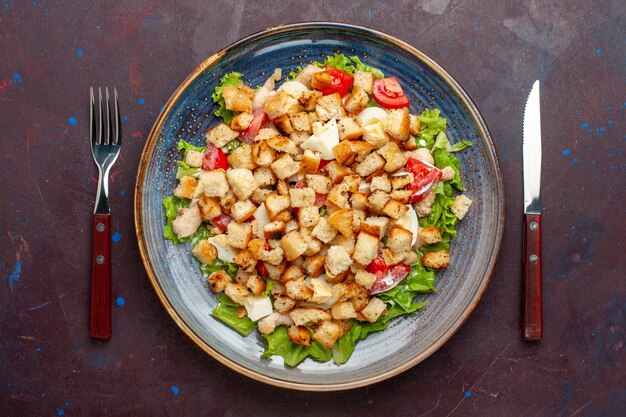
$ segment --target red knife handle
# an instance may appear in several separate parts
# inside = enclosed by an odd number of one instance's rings
[[[542,316],[542,288],[541,265],[541,214],[524,214],[524,254],[523,271],[524,269],[523,292],[522,333],[524,340],[537,340],[541,339],[543,335]]]
[[[91,299],[90,314],[90,337],[98,339],[110,339],[111,335],[111,243],[110,214],[95,214],[93,218],[93,241],[92,264]]]

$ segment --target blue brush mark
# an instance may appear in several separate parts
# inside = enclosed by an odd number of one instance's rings
[[[568,149],[566,149],[562,151],[562,155],[566,156],[570,154],[572,152]]]
[[[602,133],[603,132],[605,131],[605,128],[601,126],[601,128],[600,126],[597,130]]]
[[[65,413],[66,412],[62,409],[61,408],[57,409],[57,415],[59,416],[63,416]]]
[[[13,75],[12,73],[11,82],[13,84],[19,84],[23,82],[23,79],[19,73],[14,73]]]
[[[122,116],[121,119],[123,121],[128,121],[128,116]]]
[[[9,276],[9,281],[10,289],[13,290],[14,283],[18,282],[20,280],[21,276],[22,262],[18,260],[18,261],[15,262],[14,266],[13,271]]]
[[[613,123],[613,121],[612,120],[608,120],[608,125],[612,125]]]
[[[589,124],[590,123],[586,122],[584,123],[579,127],[583,130],[588,130],[589,128]]]
[[[77,52],[77,56],[78,58],[82,58],[84,54],[82,50],[80,49],[78,49]]]
[[[143,98],[139,98],[137,101],[137,102],[139,105],[143,105],[145,104],[145,100]]]
[[[45,392],[42,392],[41,395],[42,399],[43,398],[46,396]]]
[[[37,352],[39,352],[43,349],[41,347],[37,347],[35,350]]]
[[[621,104],[620,107],[622,108],[626,108],[626,102],[625,102]]]
[[[120,242],[122,238],[122,234],[118,231],[116,231],[112,236],[111,238],[112,242],[116,242],[114,243]]]
[[[70,117],[68,120],[70,125],[74,126],[75,125],[77,124],[77,119],[74,117]]]
[[[179,391],[179,387],[175,386],[171,386],[170,389],[174,395],[178,395],[180,390]]]
[[[126,192],[125,190],[122,190],[119,192],[120,196],[125,196]]]
[[[578,162],[577,158],[573,158],[572,160],[572,164],[573,162],[574,164]]]
[[[125,301],[124,297],[118,296],[116,299],[116,304],[121,307],[125,305]]]
[[[566,134],[566,132],[564,131],[560,131],[559,135],[561,136],[565,136]]]
[[[472,394],[471,391],[467,391],[464,393],[465,397],[469,398],[470,397],[471,397]]]
[[[595,54],[598,56],[603,54],[603,51],[600,49],[596,49]]]
[[[617,168],[617,167],[613,165],[611,166],[610,167],[611,170],[616,170]]]

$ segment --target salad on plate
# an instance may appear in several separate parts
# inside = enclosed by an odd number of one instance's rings
[[[166,220],[164,236],[175,244],[187,242],[219,304],[210,314],[246,337],[256,329],[267,342],[262,357],[281,356],[287,366],[295,366],[308,357],[321,362],[346,363],[357,343],[373,332],[384,330],[393,318],[417,312],[426,303],[413,300],[420,293],[435,292],[435,273],[450,264],[450,240],[455,236],[457,223],[466,215],[473,201],[464,194],[459,161],[455,153],[471,145],[470,141],[451,142],[446,133],[446,120],[437,108],[411,112],[411,101],[403,90],[401,81],[363,63],[359,58],[336,54],[293,70],[283,82],[281,69],[276,69],[260,88],[245,85],[241,73],[224,74],[212,97],[220,123],[210,128],[200,146],[180,139],[176,188],[164,201]]]

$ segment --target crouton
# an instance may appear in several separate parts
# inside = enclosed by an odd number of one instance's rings
[[[296,154],[296,146],[288,137],[277,135],[267,140],[267,143],[270,147],[278,152],[283,152],[292,154]]]
[[[230,210],[237,200],[237,199],[233,192],[229,191],[226,195],[220,198],[220,205],[222,209],[222,211],[228,214],[230,214]]]
[[[239,131],[245,131],[249,127],[251,123],[254,118],[253,114],[247,112],[243,112],[233,117],[230,127],[234,130]]]
[[[288,233],[287,226],[293,219],[292,213],[288,210],[284,210],[276,215],[272,220],[275,221],[279,221],[284,223],[285,225],[285,233]]]
[[[316,120],[312,120],[311,117],[312,115],[317,116],[314,112],[318,98],[322,97],[322,93],[318,91],[311,91],[302,93],[298,99],[298,103],[304,111],[309,112],[307,116],[309,117],[311,123]]]
[[[253,141],[254,142],[259,142],[266,141],[271,138],[275,136],[280,135],[280,132],[276,129],[272,127],[267,127],[259,129],[259,130]]]
[[[363,134],[363,130],[359,122],[353,117],[345,117],[340,119],[337,123],[338,130],[339,134],[339,138],[341,141],[348,140],[352,140],[359,139]]]
[[[397,226],[390,229],[388,235],[388,239],[386,247],[390,249],[397,254],[410,250],[412,243],[413,235],[410,231],[405,229]]]
[[[358,236],[357,239],[352,257],[355,261],[362,265],[368,265],[372,260],[376,258],[378,251],[379,242],[379,238],[365,232],[361,231]]]
[[[238,199],[243,200],[247,200],[258,186],[254,179],[253,173],[249,169],[237,168],[227,169],[226,176],[229,183]]]
[[[283,195],[288,196],[290,187],[286,180],[278,180],[276,184],[276,191],[279,195]]]
[[[369,101],[369,97],[367,93],[363,89],[358,86],[354,86],[351,93],[346,98],[344,104],[345,109],[350,113],[354,115],[358,114],[364,109],[365,109]]]
[[[312,188],[308,187],[302,188],[289,188],[289,194],[291,202],[291,206],[296,208],[303,207],[309,207],[314,206],[316,196],[315,192]]]
[[[420,121],[417,115],[409,115],[409,133],[414,136],[415,136],[419,135],[420,131]]]
[[[374,283],[377,279],[376,275],[369,272],[364,269],[358,269],[355,275],[355,282],[360,285],[364,287],[365,289],[369,290]]]
[[[288,336],[293,343],[307,347],[312,346],[311,339],[311,335],[309,330],[304,326],[297,326],[293,325],[288,328]]]
[[[252,274],[243,270],[244,269],[239,268],[237,271],[235,278],[236,283],[241,284],[245,286],[247,282],[247,281]]]
[[[332,292],[331,288],[325,280],[317,278],[311,278],[308,283],[309,288],[313,291],[313,295],[307,300],[311,303],[322,303],[326,301],[332,297]]]
[[[317,308],[297,308],[288,313],[291,318],[297,326],[303,326],[309,323],[316,323],[325,320],[329,320],[333,318],[330,313],[324,310]]]
[[[453,213],[459,220],[463,219],[469,210],[473,202],[473,201],[464,195],[460,195],[456,197],[454,202],[450,208]]]
[[[268,264],[275,265],[279,265],[283,262],[284,256],[284,251],[281,247],[277,247],[270,250],[265,249],[261,251],[260,259]]]
[[[246,248],[248,243],[252,236],[252,226],[248,223],[239,223],[231,221],[227,227],[227,242],[231,247],[242,249]]]
[[[379,149],[378,152],[386,161],[384,168],[385,171],[390,173],[398,170],[406,165],[407,159],[404,152],[400,149],[396,143],[392,142],[388,142]]]
[[[341,182],[345,176],[353,174],[353,171],[348,167],[340,165],[335,159],[329,163],[325,167],[327,171],[332,184],[336,184]]]
[[[290,119],[290,115],[284,114],[280,116],[273,120],[273,123],[281,133],[287,135],[291,134],[294,130]]]
[[[353,236],[354,231],[353,228],[353,209],[341,209],[336,211],[335,211],[329,215],[327,220],[328,224],[338,230],[343,236],[348,237]]]
[[[375,76],[372,72],[356,70],[354,73],[354,86],[357,86],[364,90],[367,94],[372,94],[373,90],[373,85],[375,80]]]
[[[454,168],[450,166],[447,166],[442,169],[442,172],[441,181],[449,181],[455,178],[456,174],[456,172]]]
[[[408,209],[407,205],[392,199],[390,199],[385,205],[382,210],[383,213],[390,217],[394,219],[399,219],[403,217],[405,213],[407,213]]]
[[[306,174],[314,174],[318,172],[319,166],[321,161],[321,157],[319,154],[308,149],[305,149],[304,153],[300,162],[300,171]]]
[[[331,246],[328,250],[325,261],[325,269],[333,275],[338,275],[345,271],[349,269],[353,262],[350,256],[344,248],[340,246]]]
[[[395,190],[403,189],[405,187],[413,181],[413,177],[412,174],[405,172],[401,173],[398,173],[391,176],[390,179],[392,187]]]
[[[322,246],[322,242],[320,241],[311,234],[311,230],[303,226],[300,230],[301,235],[307,244],[308,248],[303,255],[308,257],[316,254],[321,251]]]
[[[342,183],[334,186],[333,187],[327,197],[326,201],[331,203],[335,205],[340,208],[346,208],[349,206],[348,201],[349,203],[348,196],[348,186]]]
[[[302,112],[289,116],[290,122],[293,129],[298,132],[305,132],[308,134],[312,133],[311,123],[306,112]]]
[[[272,193],[272,190],[268,188],[257,188],[253,193],[251,197],[250,198],[251,201],[257,205],[263,204],[265,200],[270,193]]]
[[[276,152],[264,141],[259,142],[252,143],[251,151],[252,159],[253,163],[259,166],[264,167],[268,167],[274,160]]]
[[[324,70],[312,74],[311,79],[311,88],[318,90],[323,90],[329,88],[332,84],[332,78],[330,73]]]
[[[288,154],[284,154],[284,155],[272,163],[270,166],[277,178],[283,180],[297,173],[299,169],[299,163],[293,160],[293,158]]]
[[[228,156],[228,162],[231,168],[237,168],[253,170],[256,166],[252,158],[252,149],[250,145],[244,144],[231,152]]]
[[[227,283],[224,289],[224,294],[230,298],[234,302],[240,305],[244,305],[245,303],[246,297],[250,294],[248,290],[244,285],[230,282],[232,283]]]
[[[450,262],[450,255],[447,251],[443,250],[438,251],[425,253],[422,257],[421,261],[423,265],[430,268],[437,269],[443,268],[448,266]]]
[[[278,91],[277,94],[268,97],[263,105],[263,109],[270,119],[274,120],[280,116],[285,115],[295,114],[304,110],[297,100],[284,91]]]
[[[309,299],[313,295],[313,291],[308,287],[303,279],[299,279],[293,280],[286,281],[285,285],[286,289],[286,295],[295,300],[299,300],[300,301]]]
[[[184,161],[191,167],[201,167],[204,157],[204,153],[190,149],[186,152]]]
[[[298,222],[301,227],[314,227],[318,222],[320,217],[319,214],[319,208],[313,205],[311,206],[301,208],[298,213]]]
[[[360,225],[363,220],[365,220],[365,211],[360,209],[353,209],[353,228],[355,232],[359,232],[361,229]]]
[[[360,163],[364,161],[366,157],[370,154],[371,151],[375,149],[375,146],[363,140],[352,140],[351,143],[352,147],[356,152],[355,161]]]
[[[256,184],[260,187],[267,187],[276,184],[276,179],[270,168],[266,167],[259,167],[254,170],[253,174]]]
[[[240,200],[235,203],[231,209],[230,215],[234,221],[240,223],[244,222],[251,217],[255,213],[257,209],[255,205],[249,200]]]
[[[180,182],[178,186],[174,189],[173,193],[175,197],[182,198],[190,199],[193,197],[198,181],[194,177],[187,175],[180,177]]]
[[[361,183],[361,177],[357,175],[347,175],[342,179],[342,184],[345,184],[347,188],[347,191],[351,193],[355,193],[359,192],[360,187]]]
[[[385,206],[390,200],[390,196],[385,192],[380,190],[376,190],[368,196],[368,203],[372,209],[378,211],[382,211]]]
[[[386,143],[390,141],[390,137],[384,130],[382,126],[382,122],[378,122],[376,123],[370,123],[363,127],[363,139],[367,142],[371,144],[376,148],[380,148],[382,146]]]
[[[224,99],[226,109],[237,112],[250,112],[252,109],[252,103],[255,93],[252,89],[242,84],[231,86],[225,86],[222,91],[222,95]]]
[[[217,257],[217,250],[207,239],[201,240],[193,247],[192,252],[193,256],[202,264],[212,264]]]
[[[372,323],[377,321],[380,316],[385,312],[386,308],[386,304],[381,300],[377,297],[372,297],[366,307],[359,312],[364,316],[366,320]]]
[[[386,161],[381,155],[376,152],[372,152],[362,161],[364,162],[359,163],[356,169],[357,174],[363,177],[366,177],[382,169],[385,165]]]
[[[355,235],[347,236],[343,236],[342,234],[338,234],[330,243],[330,245],[343,247],[349,255],[352,255],[355,245]]]
[[[260,259],[263,250],[265,250],[266,240],[261,238],[252,238],[248,243],[247,248],[252,254],[256,259]]]
[[[261,295],[265,289],[266,285],[265,281],[260,277],[257,275],[253,275],[248,278],[246,285],[251,292],[255,295]]]
[[[296,304],[296,301],[286,295],[276,295],[274,302],[274,309],[280,313],[284,314],[288,312],[294,308]]]
[[[225,271],[221,270],[217,270],[209,275],[207,279],[210,286],[213,292],[218,293],[224,291],[228,284],[231,284],[233,280]]]
[[[313,338],[321,344],[328,349],[331,349],[336,342],[339,338],[341,334],[341,330],[340,326],[335,323],[328,320],[323,322],[315,331]]]
[[[367,305],[369,301],[369,293],[365,288],[358,284],[353,282],[354,283],[349,284],[349,299],[354,306],[356,311],[359,312],[364,309]]]
[[[317,100],[315,111],[320,120],[325,122],[333,118],[340,118],[346,116],[346,111],[345,111],[341,97],[338,93],[334,93],[329,95],[321,97]]]
[[[400,141],[405,141],[409,139],[410,118],[409,115],[408,108],[404,108],[389,110],[388,116],[383,120],[382,125],[384,131],[394,138]]]
[[[371,216],[360,222],[360,230],[374,236],[378,237],[379,239],[383,237],[387,232],[389,224],[389,218],[381,216],[379,217],[375,216]]]
[[[297,145],[299,145],[306,141],[306,140],[310,138],[310,134],[307,132],[303,132],[293,131],[289,136],[291,141]]]
[[[203,171],[200,173],[199,182],[198,186],[203,188],[205,196],[214,197],[223,197],[229,192],[230,188],[223,170],[219,169],[220,170],[207,171]]]
[[[289,208],[290,206],[290,201],[289,196],[279,195],[274,193],[270,193],[267,197],[265,201],[265,206],[268,213],[270,219],[274,219],[279,213]]]
[[[333,305],[331,309],[331,313],[334,319],[340,319],[338,320],[344,319],[348,320],[349,319],[356,318],[356,312],[352,303],[348,301],[344,301]]]
[[[308,246],[298,231],[295,230],[288,233],[280,239],[281,246],[285,253],[285,257],[288,261],[292,261],[299,257],[307,250]]]
[[[285,223],[281,221],[274,221],[263,226],[263,234],[265,238],[270,239],[280,239],[285,231]]]
[[[238,252],[236,256],[233,258],[233,262],[246,272],[253,272],[258,260],[256,258],[249,249],[245,249]]]
[[[394,190],[390,193],[390,197],[394,200],[398,202],[406,205],[408,202],[413,192],[411,190],[407,190],[401,189],[403,190]]]
[[[307,275],[316,278],[323,272],[324,268],[325,261],[326,255],[322,254],[317,254],[315,255],[306,257],[306,258],[302,265],[301,265]]]
[[[224,146],[229,142],[239,136],[239,132],[232,129],[224,123],[221,123],[216,126],[208,131],[205,135],[207,142],[211,143],[217,147],[220,148]]]
[[[424,217],[429,215],[432,209],[432,205],[436,198],[435,192],[431,192],[425,197],[421,200],[413,204],[413,207],[418,217]]]
[[[355,162],[357,154],[356,149],[352,146],[351,141],[345,140],[346,141],[341,141],[338,145],[334,146],[332,150],[335,156],[337,163],[344,166],[350,166]]]
[[[321,241],[325,243],[329,243],[337,234],[337,230],[329,224],[325,217],[320,217],[319,221],[312,231],[312,235]]]
[[[271,265],[270,263],[264,262],[263,261],[263,266],[264,266],[268,274],[268,278],[275,280],[278,280],[286,269],[286,262],[282,262],[281,264],[277,265]]]
[[[434,226],[430,226],[420,230],[419,229],[418,236],[421,240],[427,244],[432,244],[443,241],[442,240],[440,229]]]
[[[285,270],[281,276],[278,282],[285,283],[292,280],[299,280],[304,279],[304,275],[300,267],[294,264],[290,264]]]
[[[328,177],[321,175],[307,174],[305,178],[308,186],[314,190],[318,194],[329,194],[331,187],[331,181]]]
[[[184,208],[179,210],[176,217],[172,223],[172,231],[180,238],[185,238],[194,234],[202,222],[202,218],[199,210],[197,206]]]
[[[390,180],[388,178],[380,176],[376,176],[378,177],[373,177],[370,184],[370,191],[373,192],[377,190],[381,190],[387,193],[390,193],[392,188]]]
[[[364,210],[368,208],[367,196],[363,193],[357,192],[359,193],[354,193],[350,196],[350,200],[351,206],[353,209]]]

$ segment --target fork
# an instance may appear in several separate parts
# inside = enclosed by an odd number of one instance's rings
[[[111,233],[110,224],[111,214],[108,193],[109,189],[108,184],[109,173],[120,152],[121,144],[119,108],[117,90],[113,88],[114,114],[111,116],[111,107],[108,86],[105,90],[103,114],[103,97],[101,88],[98,87],[98,114],[96,118],[96,107],[93,88],[90,88],[90,138],[92,155],[98,168],[99,176],[93,220],[93,238],[90,325],[90,334],[91,338],[107,340],[111,337]]]

